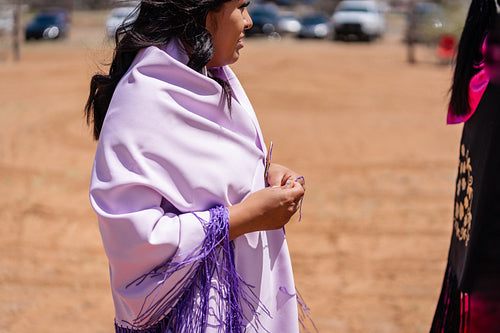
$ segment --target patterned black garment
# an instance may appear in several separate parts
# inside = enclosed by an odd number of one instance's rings
[[[482,292],[500,296],[500,102],[500,85],[490,83],[472,117],[464,124],[460,147],[458,172],[456,186],[452,234],[447,266],[441,293],[432,324],[431,333],[441,333],[464,332],[469,326],[470,300],[469,295]]]

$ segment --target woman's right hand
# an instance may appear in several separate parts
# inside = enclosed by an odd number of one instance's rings
[[[287,185],[268,187],[253,193],[240,203],[232,206],[228,207],[229,215],[229,233],[230,241],[246,233],[257,231],[270,230],[274,230],[283,227],[300,207],[300,203],[305,191],[303,186],[298,182],[294,181]]]

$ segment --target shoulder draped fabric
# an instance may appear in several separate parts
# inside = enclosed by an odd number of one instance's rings
[[[486,66],[485,62],[484,57],[486,53],[487,43],[487,38],[485,38],[482,44],[481,51],[482,56],[483,54],[483,60],[475,65],[474,68],[478,71],[471,79],[469,83],[469,93],[468,97],[469,105],[469,112],[464,115],[454,115],[451,105],[448,107],[447,120],[447,124],[457,124],[466,122],[475,112],[484,93],[489,83],[490,79]]]
[[[259,124],[245,92],[229,67],[211,69],[211,74],[228,82],[232,89],[231,111],[227,106],[222,87],[216,81],[187,67],[187,57],[178,40],[173,40],[164,48],[150,47],[140,51],[133,63],[116,88],[105,119],[96,153],[90,188],[91,203],[97,214],[104,247],[109,260],[111,286],[115,309],[116,332],[299,332],[296,294],[284,293],[279,290],[295,290],[290,259],[284,232],[279,230],[246,234],[229,243],[227,207],[242,201],[250,194],[266,186],[264,177],[266,150]]]

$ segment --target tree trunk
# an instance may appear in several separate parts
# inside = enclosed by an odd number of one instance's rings
[[[408,59],[408,63],[412,64],[416,63],[415,53],[416,35],[416,10],[415,1],[411,0],[409,4],[409,14],[408,12],[409,17],[408,22],[407,41]]]
[[[22,4],[22,0],[16,0],[15,7],[13,13],[14,17],[13,38],[13,53],[14,59],[15,61],[19,61],[21,56],[20,54],[21,32],[21,16]]]

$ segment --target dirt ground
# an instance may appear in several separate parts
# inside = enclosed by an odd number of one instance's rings
[[[274,142],[273,160],[299,171],[305,176],[307,187],[300,224],[295,217],[287,228],[297,287],[309,306],[318,330],[323,333],[380,332],[427,332],[439,293],[451,229],[452,205],[460,126],[445,126],[446,99],[451,75],[451,67],[438,65],[431,49],[418,48],[416,66],[406,63],[406,48],[394,31],[382,41],[371,43],[251,39],[247,41],[239,62],[233,66],[256,109],[266,140]],[[23,44],[21,62],[13,62],[4,43],[0,63],[0,221],[0,333],[112,332],[113,308],[109,286],[107,261],[103,250],[95,216],[89,205],[87,192],[95,145],[82,115],[90,77],[110,56],[110,44],[103,40],[103,18],[80,12],[76,17],[70,40]]]

